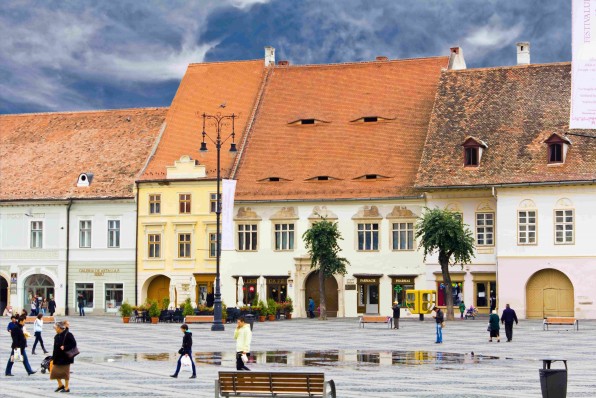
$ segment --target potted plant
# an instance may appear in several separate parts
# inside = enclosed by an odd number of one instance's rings
[[[294,308],[293,307],[293,302],[291,298],[288,298],[285,304],[285,318],[289,320],[290,319],[291,319]]]
[[[156,300],[150,300],[149,303],[148,313],[151,318],[151,323],[153,324],[157,324],[159,320],[159,317],[161,313],[161,311]]]
[[[170,304],[170,300],[169,297],[164,297],[162,301],[162,309],[164,310],[168,310]]]
[[[133,312],[133,308],[132,307],[127,301],[123,302],[118,310],[119,313],[122,317],[123,323],[129,323],[130,319],[131,316]]]
[[[259,313],[259,322],[264,322],[268,313],[268,310],[266,306],[265,307],[265,303],[260,300],[258,303]]]
[[[190,298],[187,298],[185,301],[183,310],[182,315],[185,317],[189,315],[194,315],[194,310],[192,306]]]
[[[278,306],[276,302],[271,298],[267,300],[267,312],[269,321],[273,321],[276,319],[276,315]]]

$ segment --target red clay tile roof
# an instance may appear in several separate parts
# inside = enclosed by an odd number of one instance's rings
[[[214,178],[216,174],[216,154],[215,145],[207,139],[208,153],[199,153],[203,120],[198,115],[203,113],[228,115],[233,113],[241,115],[235,122],[236,142],[239,148],[247,124],[251,118],[266,70],[263,60],[191,64],[181,82],[166,118],[166,128],[155,153],[143,174],[141,181],[166,179],[166,167],[171,166],[184,154],[206,165],[207,178]],[[235,158],[228,153],[230,140],[222,145],[221,160],[222,177],[230,173]],[[215,128],[207,124],[205,132],[214,139],[216,135]],[[226,127],[222,132],[222,138],[226,138],[231,131]],[[219,106],[225,103],[225,109]]]
[[[569,63],[549,64],[450,71],[443,72],[439,87],[416,185],[420,187],[436,187],[571,181],[592,181],[596,179],[596,139],[569,135],[572,144],[568,151],[565,163],[560,165],[547,165],[547,146],[544,142],[555,132],[561,135],[570,132],[596,136],[593,130],[569,130],[571,69]],[[485,142],[488,147],[483,152],[479,167],[464,168],[462,143],[467,136],[473,136]]]
[[[241,200],[274,200],[416,196],[413,187],[441,70],[449,65],[447,56],[418,59],[326,65],[292,66],[276,67],[269,78],[261,105],[237,172],[235,176],[238,180],[236,199]],[[315,124],[305,125],[295,122],[302,119],[315,119]],[[380,117],[378,122],[364,123],[362,117]],[[319,175],[332,178],[326,181],[311,180]],[[365,175],[379,175],[380,179],[366,179]],[[278,177],[281,181],[269,182],[268,177]]]
[[[135,178],[147,160],[165,119],[167,108],[153,108],[82,112],[6,115],[0,115],[0,200],[53,199],[81,198],[132,197]],[[79,174],[88,172],[95,174],[90,187],[76,187]]]

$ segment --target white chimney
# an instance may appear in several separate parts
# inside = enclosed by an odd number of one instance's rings
[[[517,45],[517,65],[526,65],[530,64],[530,43],[528,42],[519,42],[515,45]]]
[[[448,67],[449,70],[461,70],[467,68],[463,54],[463,49],[460,47],[451,47],[450,50],[450,55]]]
[[[266,46],[265,49],[265,67],[272,66],[276,65],[275,64],[275,48],[274,48],[270,46]]]

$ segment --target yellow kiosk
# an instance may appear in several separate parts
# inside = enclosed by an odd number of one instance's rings
[[[424,314],[428,314],[432,312],[433,307],[435,306],[436,300],[436,290],[406,290],[406,301],[405,306],[409,309],[411,313],[420,315],[420,320],[424,320]]]

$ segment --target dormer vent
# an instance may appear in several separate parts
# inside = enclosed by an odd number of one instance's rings
[[[572,142],[566,137],[560,135],[554,132],[548,139],[544,141],[548,147],[548,165],[557,164],[564,164],[566,159],[567,152]]]
[[[376,117],[365,117],[363,118],[363,122],[368,123],[372,122],[376,122],[378,121],[378,117],[374,116]]]
[[[317,175],[316,180],[320,181],[324,181],[329,180],[329,176],[318,176]]]
[[[81,173],[78,178],[77,185],[77,187],[88,187],[92,181],[94,176],[93,173]]]
[[[479,167],[481,159],[484,150],[488,148],[488,145],[483,141],[471,136],[468,136],[461,145],[464,147],[464,167]]]
[[[268,181],[273,182],[279,182],[280,180],[280,178],[278,177],[270,177],[269,176]]]
[[[376,179],[379,177],[377,174],[367,174],[366,176],[365,174],[365,179],[369,180]]]
[[[305,125],[310,125],[315,124],[315,119],[301,119],[300,122],[300,124]]]

